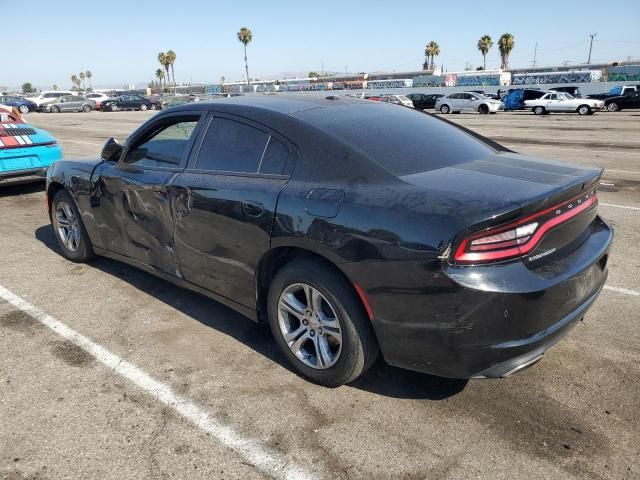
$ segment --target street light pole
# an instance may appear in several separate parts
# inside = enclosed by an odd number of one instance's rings
[[[589,64],[591,63],[591,59],[592,47],[594,38],[597,34],[598,33],[594,33],[590,34],[590,45],[588,59],[587,64]]]

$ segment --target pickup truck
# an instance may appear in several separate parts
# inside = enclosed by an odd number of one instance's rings
[[[600,94],[592,94],[587,96],[587,98],[594,99],[598,99],[603,100],[611,97],[624,96],[634,91],[640,90],[640,85],[627,85],[623,86],[618,86],[611,88],[608,92]]]

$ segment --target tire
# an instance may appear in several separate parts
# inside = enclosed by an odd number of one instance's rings
[[[90,239],[89,238],[76,205],[70,194],[65,190],[59,190],[55,195],[52,202],[51,211],[51,219],[56,239],[64,257],[69,260],[78,263],[87,261],[95,256]]]
[[[319,261],[301,260],[285,265],[276,275],[271,284],[268,297],[268,317],[271,330],[277,345],[292,367],[302,376],[315,383],[328,387],[336,387],[353,381],[365,372],[375,362],[379,351],[371,323],[353,287],[338,273]],[[283,336],[290,334],[289,345]],[[310,297],[316,301],[305,300]]]
[[[29,113],[30,110],[28,106],[26,105],[20,105],[18,108],[18,109],[21,114],[25,114]]]
[[[89,105],[84,105],[82,109],[83,112],[88,113],[92,111],[92,107]]]
[[[148,107],[147,106],[146,104],[141,104],[140,107],[140,111],[146,111]]]
[[[545,114],[545,108],[541,106],[537,106],[533,108],[533,113],[536,115],[541,115]]]
[[[607,111],[612,112],[616,112],[620,110],[620,108],[618,104],[614,102],[612,102],[607,105]]]
[[[56,113],[60,113],[61,110],[60,109],[58,106],[52,106],[51,108],[51,112]]]
[[[487,114],[489,113],[489,109],[488,106],[483,104],[484,105],[480,105],[478,109],[478,113],[483,114]]]
[[[587,105],[580,105],[577,110],[578,114],[581,115],[587,115],[591,113],[591,108]]]
[[[450,112],[451,111],[449,106],[445,104],[440,107],[440,112],[444,114],[449,114]]]

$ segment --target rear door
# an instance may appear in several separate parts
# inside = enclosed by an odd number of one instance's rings
[[[279,194],[288,179],[295,153],[293,145],[283,137],[263,126],[242,118],[220,114],[210,115],[209,124],[198,151],[190,160],[188,168],[173,181],[172,201],[175,218],[175,249],[181,272],[186,280],[251,308],[255,308],[255,273],[261,258],[270,249],[270,235]]]
[[[161,116],[130,140],[118,161],[103,164],[96,182],[96,191],[93,198],[98,200],[93,212],[101,232],[102,247],[172,275],[178,275],[173,246],[173,217],[170,204],[171,180],[185,168],[196,135],[202,113],[180,112]]]

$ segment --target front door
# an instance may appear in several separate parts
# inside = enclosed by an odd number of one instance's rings
[[[179,274],[176,266],[173,243],[173,218],[170,202],[171,180],[183,170],[192,147],[200,114],[170,114],[159,117],[126,145],[119,161],[103,165],[96,183],[97,194],[92,195],[99,204],[93,208],[99,226],[103,248],[130,258],[173,275]]]
[[[192,156],[187,170],[173,181],[173,209],[175,213],[175,248],[180,270],[186,280],[251,308],[255,308],[255,273],[260,260],[270,247],[270,235],[280,191],[287,181],[295,150],[287,140],[265,127],[240,118],[215,113],[204,136],[197,156]]]

